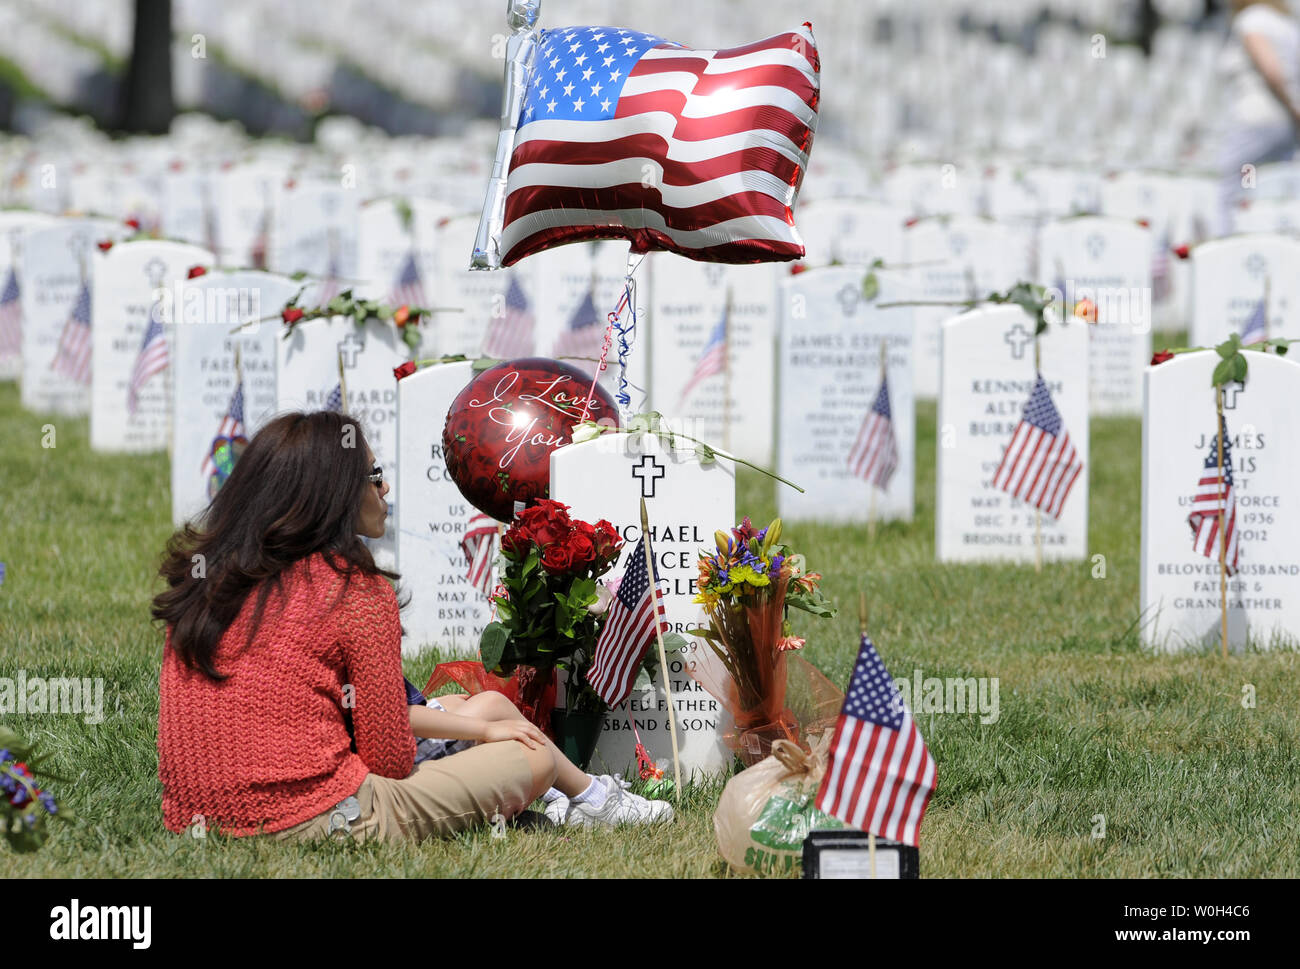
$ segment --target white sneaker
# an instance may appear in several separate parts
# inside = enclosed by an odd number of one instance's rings
[[[562,795],[545,804],[544,815],[558,826],[565,824],[569,808],[570,800],[567,796]],[[631,788],[631,783],[623,779],[621,773],[614,773],[613,778],[625,792]]]
[[[599,809],[592,808],[589,804],[570,801],[563,823],[575,826],[595,825],[614,826],[621,824],[646,824],[670,821],[674,815],[672,806],[666,801],[652,801],[630,792],[628,783],[610,775],[603,775],[597,779],[606,787],[606,799]]]
[[[561,796],[545,804],[544,813],[547,818],[557,825],[563,825],[569,810],[570,798]]]

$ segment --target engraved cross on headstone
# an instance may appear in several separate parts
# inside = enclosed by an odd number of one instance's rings
[[[1033,342],[1034,336],[1018,321],[1013,327],[1004,334],[1004,341],[1011,347],[1013,358],[1018,360],[1023,358],[1025,346]]]
[[[157,289],[161,287],[167,272],[167,266],[161,259],[154,257],[147,262],[144,267],[144,272],[153,288]]]
[[[1098,234],[1094,233],[1088,236],[1085,241],[1085,245],[1090,256],[1094,260],[1099,259],[1104,252],[1106,243],[1104,237]]]
[[[1260,253],[1256,252],[1247,257],[1245,264],[1245,268],[1248,274],[1253,277],[1257,277],[1267,272],[1268,268],[1267,261]]]
[[[856,314],[856,308],[861,298],[861,293],[860,288],[852,284],[845,284],[838,293],[836,298],[840,303],[846,316],[852,316]]]
[[[641,457],[641,461],[632,468],[632,476],[641,481],[641,496],[646,499],[655,497],[656,484],[658,479],[665,477],[667,470],[650,454],[646,454]]]
[[[350,369],[355,367],[356,354],[364,349],[364,340],[360,339],[355,331],[351,331],[338,345],[338,352],[343,360],[345,368]]]
[[[167,323],[167,313],[164,304],[166,294],[164,288],[164,282],[167,272],[167,264],[155,256],[144,265],[144,272],[148,279],[151,287],[150,297],[151,303],[150,318],[161,323]]]
[[[81,283],[85,281],[87,274],[87,257],[90,247],[90,240],[88,234],[82,230],[69,236],[67,244],[77,263]]]

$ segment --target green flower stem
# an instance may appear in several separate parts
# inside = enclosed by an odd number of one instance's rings
[[[979,303],[986,300],[943,301],[935,300],[907,300],[878,303],[876,308],[890,308],[910,306],[957,306],[973,308]]]
[[[742,464],[768,476],[802,493],[806,493],[804,489],[776,473],[716,448],[697,438],[678,432],[649,429],[634,429],[620,427],[607,429],[602,433],[645,433],[652,434],[663,441],[666,437],[669,448],[673,447],[673,438],[681,438],[702,445],[712,451],[715,455],[723,457],[735,463]]]

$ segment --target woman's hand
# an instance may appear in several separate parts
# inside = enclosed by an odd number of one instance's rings
[[[502,720],[500,721],[484,721],[483,741],[490,742],[517,740],[531,749],[540,749],[546,747],[546,736],[535,724],[521,720]]]

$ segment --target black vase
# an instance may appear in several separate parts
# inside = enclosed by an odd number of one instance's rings
[[[587,713],[556,708],[551,713],[551,723],[557,745],[565,756],[582,770],[586,771],[592,758],[603,727],[604,713]]]

